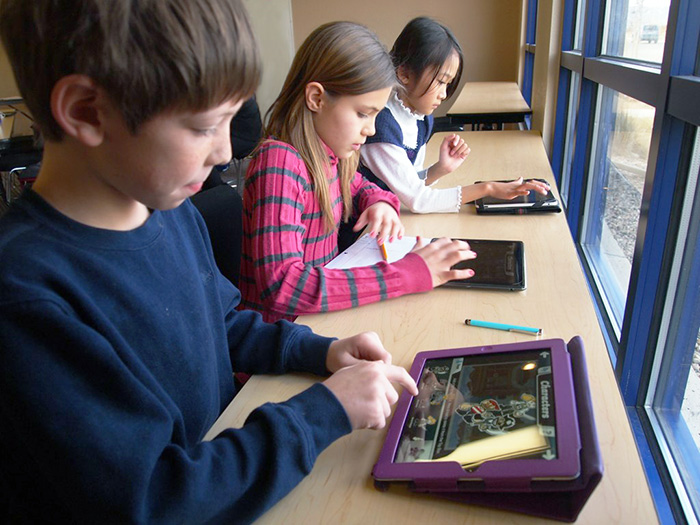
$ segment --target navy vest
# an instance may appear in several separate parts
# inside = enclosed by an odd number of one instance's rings
[[[375,135],[367,138],[367,144],[378,143],[388,143],[396,145],[403,148],[412,164],[415,164],[416,159],[418,152],[423,145],[427,143],[431,135],[433,127],[433,119],[432,115],[428,115],[422,120],[415,121],[418,127],[417,144],[416,148],[409,148],[404,145],[403,140],[403,133],[400,126],[393,116],[389,108],[384,108],[378,115],[375,123],[376,131]],[[387,191],[391,191],[381,179],[374,175],[371,170],[361,163],[359,169],[363,176],[381,188]]]

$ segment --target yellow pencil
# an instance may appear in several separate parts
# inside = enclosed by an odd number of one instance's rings
[[[388,256],[384,243],[382,243],[381,245],[380,243],[380,248],[383,260],[388,262]]]

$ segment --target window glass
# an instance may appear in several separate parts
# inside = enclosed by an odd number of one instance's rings
[[[606,87],[601,87],[599,91],[593,139],[594,148],[589,169],[587,197],[584,213],[581,243],[619,341],[634,251],[653,122],[655,112],[654,108]]]
[[[527,0],[527,9],[526,32],[526,44],[536,44],[536,32],[537,12],[538,0]]]
[[[670,0],[609,0],[606,7],[606,19],[603,42],[602,54],[656,63],[662,62],[669,10]]]
[[[578,0],[576,3],[576,17],[574,29],[573,49],[579,51],[583,49],[583,38],[584,30],[585,14],[586,0]]]
[[[564,152],[562,168],[561,189],[561,194],[562,200],[565,206],[567,205],[570,185],[571,171],[573,157],[576,132],[579,90],[580,86],[580,76],[577,72],[571,71],[571,79],[568,97],[569,99],[566,120],[566,129],[564,143]]]
[[[698,173],[700,169],[700,140],[696,140],[695,153],[689,174],[685,200],[682,208],[678,239],[670,276],[669,291],[661,326],[660,341],[651,375],[650,391],[647,400],[652,399],[652,409],[650,416],[658,440],[664,444],[661,448],[682,507],[687,517],[700,515],[700,188],[698,184]]]

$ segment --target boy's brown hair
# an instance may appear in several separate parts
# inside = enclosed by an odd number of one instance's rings
[[[70,74],[82,74],[88,76],[104,89],[117,109],[121,112],[130,131],[135,134],[140,125],[164,110],[177,109],[197,111],[207,109],[234,98],[247,98],[256,90],[260,76],[260,61],[251,26],[241,0],[0,0],[0,36],[11,62],[21,95],[45,138],[59,142],[64,132],[52,116],[50,100],[52,90],[58,80]]]

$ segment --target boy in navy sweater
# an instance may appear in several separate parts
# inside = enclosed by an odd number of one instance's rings
[[[256,90],[260,65],[250,26],[238,0],[0,0],[0,31],[21,92],[46,140],[41,172],[33,188],[17,199],[0,224],[0,522],[250,522],[279,500],[310,471],[317,456],[332,441],[356,428],[382,428],[397,396],[392,381],[417,394],[416,385],[403,369],[390,365],[391,358],[374,334],[361,334],[341,341],[317,336],[305,327],[284,322],[264,324],[257,313],[236,311],[240,293],[217,271],[204,223],[187,198],[197,192],[214,165],[223,164],[231,157],[229,124],[242,102]],[[252,373],[313,372],[331,376],[284,403],[264,405],[252,413],[241,429],[227,429],[208,443],[201,439],[234,396],[233,371]]]

